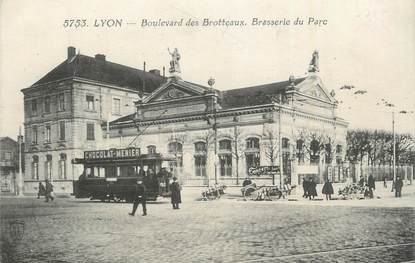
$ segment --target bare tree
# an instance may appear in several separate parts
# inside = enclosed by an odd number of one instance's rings
[[[234,126],[234,130],[232,138],[233,142],[232,151],[232,155],[235,159],[236,163],[236,183],[238,186],[239,182],[239,163],[244,154],[244,149],[245,145],[243,140],[242,139],[242,133],[239,127],[238,126]]]

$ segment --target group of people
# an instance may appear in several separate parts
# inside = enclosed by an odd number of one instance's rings
[[[49,200],[53,201],[54,200],[53,193],[53,186],[49,180],[47,178],[45,181],[45,185],[42,184],[42,182],[39,182],[38,193],[37,199],[41,198],[39,197],[41,196],[45,196],[45,202],[49,202]]]
[[[142,206],[143,212],[142,216],[146,216],[147,214],[147,209],[146,205],[147,197],[147,189],[144,184],[143,181],[139,180],[138,182],[137,180],[137,184],[135,187],[135,194],[134,192],[135,197],[133,205],[133,209],[131,213],[129,213],[129,215],[134,216],[138,207],[139,204],[143,205]],[[171,201],[173,209],[180,209],[179,205],[181,202],[181,187],[179,183],[177,182],[177,178],[173,176],[173,181],[170,185],[171,195]]]
[[[308,180],[305,178],[304,177],[302,182],[303,192],[303,197],[305,198],[309,198],[309,200],[313,199],[317,196],[317,192],[316,187],[317,185],[312,177],[311,176]]]
[[[317,195],[318,197],[317,191],[316,189],[317,185],[313,178],[311,176],[309,179],[303,178],[302,187],[303,185],[303,197],[305,198],[309,198],[309,200],[314,199]],[[322,194],[324,194],[326,198],[326,200],[331,200],[331,197],[333,193],[334,195],[334,191],[332,183],[329,179],[327,179],[324,184],[322,190]]]
[[[374,190],[376,189],[374,176],[370,174],[367,180],[363,177],[361,177],[358,184],[362,187],[366,187],[365,188],[364,196],[368,198],[373,198],[374,196]],[[403,185],[403,181],[401,177],[397,174],[396,179],[397,180],[393,180],[391,192],[395,191],[395,196],[396,198],[401,197]],[[387,185],[386,176],[383,177],[383,182],[384,188],[387,188]]]

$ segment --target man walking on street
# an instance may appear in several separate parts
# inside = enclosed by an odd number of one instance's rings
[[[370,174],[368,178],[368,184],[367,184],[369,189],[370,197],[371,198],[375,197],[373,195],[373,190],[375,190],[375,182],[374,178],[372,174]]]
[[[47,178],[45,181],[45,198],[46,198],[45,202],[49,202],[49,198],[52,202],[54,200],[53,193],[53,186]]]
[[[401,197],[401,193],[403,185],[403,180],[399,177],[401,176],[397,176],[396,178],[395,185],[395,197]]]
[[[147,190],[145,186],[141,180],[139,181],[137,181],[137,183],[135,191],[135,198],[132,212],[128,215],[134,216],[138,206],[140,203],[142,204],[143,212],[142,216],[146,216],[147,215],[146,202]]]
[[[173,209],[179,209],[179,203],[181,203],[181,195],[180,191],[181,191],[179,183],[177,182],[177,178],[175,177],[173,177],[173,182],[171,185],[171,202],[173,206]]]

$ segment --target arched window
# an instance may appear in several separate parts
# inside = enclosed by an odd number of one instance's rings
[[[326,143],[328,144],[325,144],[324,149],[325,147],[325,162],[327,163],[331,163],[332,161],[332,147],[330,143]]]
[[[39,159],[37,155],[34,155],[32,158],[32,179],[37,180],[39,180],[38,167]]]
[[[282,149],[289,149],[289,139],[287,138],[282,138]]]
[[[156,154],[156,146],[152,145],[148,145],[150,146],[147,146],[147,151],[149,155],[153,155]]]
[[[259,150],[259,138],[253,137],[249,137],[251,138],[246,139],[246,149],[248,150],[252,149],[255,150]]]
[[[249,168],[253,167],[257,167],[260,166],[260,150],[259,139],[254,137],[251,137],[246,139],[245,159],[246,159],[246,170],[248,175]]]
[[[232,144],[231,140],[227,139],[226,139],[219,141],[219,150],[221,151],[225,151],[223,152],[229,151],[229,153],[232,149]]]
[[[317,140],[313,139],[310,143],[310,163],[313,164],[318,164],[319,162],[320,157],[319,154],[319,150],[320,144]]]
[[[336,145],[336,164],[339,165],[341,164],[342,160],[342,145]]]
[[[207,150],[206,143],[204,142],[197,142],[194,144],[195,148],[194,160],[195,164],[195,175],[197,176],[201,176],[206,177],[206,170],[207,154]]]
[[[59,169],[59,179],[67,179],[66,170],[66,163],[67,157],[65,153],[61,153],[58,165]]]
[[[182,144],[178,142],[172,142],[168,144],[168,151],[170,154],[181,153],[182,153],[183,149],[182,148]]]
[[[47,179],[51,180],[52,178],[52,155],[48,154],[47,156],[46,154],[45,169],[45,179]]]
[[[297,154],[296,152],[298,163],[299,164],[304,164],[304,141],[300,139],[298,141],[297,139],[296,146]]]
[[[175,161],[170,161],[169,163],[170,171],[175,172],[177,177],[177,173],[180,173],[183,165],[183,148],[181,143],[177,142],[170,142],[168,145],[168,153],[174,156],[175,157]]]
[[[291,167],[290,148],[290,140],[287,138],[282,138],[281,144],[282,150],[282,163],[284,180],[285,180],[289,183],[291,183]]]
[[[224,139],[219,141],[219,153],[220,171],[220,175],[223,176],[232,176],[232,144],[231,140],[227,139]]]

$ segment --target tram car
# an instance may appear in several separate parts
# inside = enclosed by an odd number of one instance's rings
[[[169,182],[172,176],[166,169],[162,167],[163,162],[176,160],[169,158],[164,158],[161,154],[157,153],[141,154],[139,148],[128,148],[124,149],[116,149],[89,151],[84,151],[84,158],[75,158],[73,164],[82,164],[84,167],[83,172],[80,176],[78,181],[74,181],[73,189],[75,198],[89,198],[93,200],[109,201],[113,200],[117,202],[125,201],[133,203],[135,190],[139,180],[146,186],[147,192],[147,200],[151,201],[155,201],[158,196],[169,196]]]

